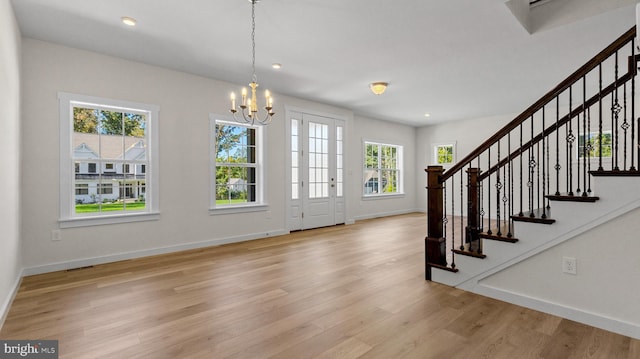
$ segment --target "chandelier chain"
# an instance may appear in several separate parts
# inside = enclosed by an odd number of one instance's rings
[[[252,31],[251,35],[252,45],[252,69],[253,75],[252,80],[257,83],[257,77],[255,69],[255,16],[255,6],[256,0],[252,0]]]

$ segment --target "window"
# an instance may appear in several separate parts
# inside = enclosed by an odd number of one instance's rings
[[[155,128],[158,110],[157,106],[133,103],[65,93],[60,93],[60,167],[61,179],[60,226],[64,228],[82,226],[158,219],[157,195],[158,197],[157,160],[154,156],[157,146],[157,132]],[[149,173],[129,174],[128,168],[145,165]],[[120,173],[115,172],[115,168],[127,170]]]
[[[77,196],[84,195],[88,195],[89,193],[89,185],[87,184],[76,184],[75,192]],[[80,199],[75,199],[78,200]]]
[[[113,184],[109,184],[103,183],[98,186],[98,194],[104,195],[107,194],[113,194]]]
[[[447,143],[443,144],[438,144],[434,145],[433,149],[434,157],[434,164],[443,166],[452,165],[455,161],[455,143]]]
[[[402,160],[402,146],[370,142],[364,142],[364,161],[363,184],[363,195],[368,196],[398,194],[403,193],[401,180]]]
[[[212,209],[254,206],[263,205],[262,195],[261,150],[261,134],[262,128],[225,121],[212,116],[212,176]]]
[[[600,157],[600,147],[602,147],[602,158],[612,158],[612,135],[611,131],[603,131],[601,138],[598,132],[589,133],[588,135],[582,134],[578,136],[578,143],[577,154],[578,158],[596,158]]]

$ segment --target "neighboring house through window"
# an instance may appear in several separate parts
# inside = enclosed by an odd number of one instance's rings
[[[363,196],[374,196],[396,194],[403,194],[402,181],[402,154],[403,146],[388,144],[364,141],[364,148]]]
[[[220,209],[228,209],[264,206],[263,196],[262,169],[262,127],[240,124],[219,119],[217,115],[211,115],[212,164],[211,168],[212,185],[211,208],[215,210]]]
[[[156,125],[158,110],[157,106],[133,103],[64,93],[59,93],[60,102],[61,144],[60,154],[61,192],[61,227],[69,227],[157,219],[158,206],[157,159],[157,134]],[[144,167],[144,171],[137,170]]]

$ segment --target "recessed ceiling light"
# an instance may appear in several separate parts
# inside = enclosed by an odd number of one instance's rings
[[[430,114],[429,113],[425,113],[424,116],[426,117],[430,117]]]
[[[272,66],[273,69],[281,69],[282,67],[283,66],[279,63],[273,63]]]
[[[131,17],[124,16],[126,17],[122,17],[121,19],[124,24],[131,27],[136,26],[137,20]]]

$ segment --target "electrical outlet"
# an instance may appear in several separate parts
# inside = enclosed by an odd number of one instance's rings
[[[51,231],[51,240],[54,241],[60,241],[61,239],[61,232],[59,229],[55,229]]]
[[[573,274],[576,275],[577,273],[577,263],[576,258],[570,257],[563,257],[562,262],[562,267],[563,273]]]

